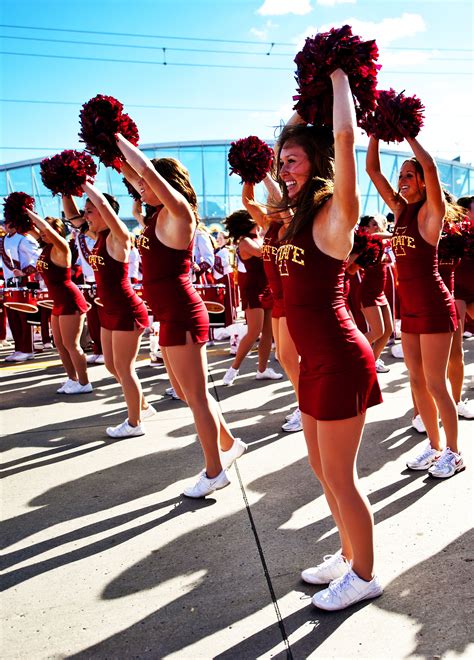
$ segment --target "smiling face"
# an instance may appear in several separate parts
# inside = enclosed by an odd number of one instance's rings
[[[300,146],[291,142],[287,142],[283,146],[280,152],[279,169],[279,178],[286,187],[289,199],[292,200],[296,198],[310,177],[311,173],[311,163],[304,149]]]
[[[161,203],[157,196],[152,190],[149,185],[144,179],[140,178],[138,183],[138,187],[141,197],[142,202],[151,206],[159,206]]]
[[[405,161],[402,166],[399,174],[398,185],[399,193],[410,203],[422,200],[425,196],[425,184],[415,165],[412,161]]]
[[[89,199],[85,202],[84,213],[84,219],[88,224],[91,231],[95,232],[99,232],[107,228],[107,226],[101,217],[99,212]]]

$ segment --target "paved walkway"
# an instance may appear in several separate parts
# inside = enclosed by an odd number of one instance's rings
[[[438,481],[405,469],[406,456],[424,438],[410,427],[411,403],[404,361],[385,358],[392,371],[380,376],[386,402],[370,410],[358,470],[374,509],[376,525],[377,571],[386,587],[383,597],[335,614],[318,611],[309,603],[313,590],[299,581],[299,571],[338,549],[336,533],[320,488],[308,468],[303,433],[283,434],[279,426],[295,404],[288,381],[254,381],[255,355],[247,359],[235,386],[224,388],[221,379],[230,362],[226,342],[209,349],[211,386],[236,434],[249,443],[249,450],[231,470],[232,486],[200,502],[181,497],[182,488],[202,469],[202,457],[187,407],[162,395],[167,384],[163,368],[150,366],[144,349],[137,369],[149,400],[158,408],[158,415],[146,422],[146,436],[114,442],[103,434],[106,425],[119,423],[125,417],[121,391],[102,365],[90,368],[94,393],[71,398],[55,394],[64,376],[52,350],[23,365],[3,366],[1,391],[4,461],[2,540],[4,544],[3,658],[217,658],[221,659],[284,658],[474,658],[472,639],[472,490],[474,421],[460,421],[461,441],[469,469],[449,480]],[[474,338],[465,342],[468,376],[473,374]]]

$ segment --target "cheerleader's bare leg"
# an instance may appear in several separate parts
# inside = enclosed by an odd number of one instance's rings
[[[85,385],[89,383],[87,372],[87,366],[86,357],[80,345],[80,340],[85,318],[85,314],[76,314],[72,315],[63,315],[59,316],[59,325],[63,344],[68,352],[77,374],[78,380],[81,385]]]

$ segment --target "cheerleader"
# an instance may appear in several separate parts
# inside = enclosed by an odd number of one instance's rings
[[[128,409],[128,417],[122,424],[105,429],[108,436],[115,438],[141,436],[146,432],[140,420],[150,417],[156,412],[154,408],[146,403],[134,367],[142,333],[148,325],[148,315],[145,305],[133,290],[128,275],[128,266],[130,250],[130,235],[127,227],[119,218],[117,214],[119,207],[117,202],[112,196],[101,193],[93,184],[86,183],[82,186],[88,197],[85,204],[85,218],[91,230],[97,234],[97,241],[89,258],[90,263],[95,273],[98,297],[100,298],[99,317],[101,328],[101,341],[106,367],[121,385]]]
[[[455,402],[447,386],[447,369],[453,333],[457,326],[454,301],[438,272],[437,249],[446,210],[445,200],[434,160],[415,138],[406,138],[415,157],[403,162],[396,191],[381,172],[378,140],[371,136],[367,153],[367,171],[382,198],[394,214],[396,222],[392,242],[397,264],[403,351],[414,397],[428,436],[428,442],[419,453],[407,462],[407,467],[416,470],[428,470],[433,477],[447,478],[464,469],[465,465],[458,449],[458,426]],[[438,410],[446,435],[447,447],[442,451],[438,422]]]
[[[291,219],[291,215],[287,213],[282,215],[279,219],[264,206],[255,202],[254,185],[249,183],[243,183],[242,200],[247,210],[264,233],[264,244],[262,248],[263,265],[271,290],[273,300],[272,313],[272,331],[279,361],[293,386],[297,401],[298,399],[299,357],[288,329],[283,297],[283,291],[276,257],[280,241],[280,236],[285,233],[287,225]],[[282,426],[282,430],[286,432],[296,432],[302,430],[301,414],[298,406],[295,411],[289,415],[286,421]],[[269,193],[269,204],[276,204],[280,198],[279,189],[276,197],[274,189],[275,184],[268,173],[264,181]]]
[[[217,247],[214,252],[214,265],[212,273],[214,280],[217,284],[222,284],[225,286],[224,299],[224,305],[225,309],[224,316],[224,322],[227,327],[234,323],[236,315],[236,303],[234,293],[235,289],[233,273],[233,267],[231,261],[231,255],[227,245],[228,235],[223,232],[218,232],[216,238]]]
[[[196,483],[185,488],[184,495],[199,499],[230,484],[226,469],[248,448],[243,442],[233,437],[215,401],[208,392],[206,343],[209,337],[209,318],[203,302],[190,281],[190,272],[194,237],[197,225],[197,199],[186,169],[178,161],[168,158],[150,160],[122,136],[118,134],[117,143],[129,165],[138,174],[142,201],[156,207],[156,211],[149,221],[137,242],[142,259],[144,295],[160,325],[159,343],[171,384],[179,397],[187,402],[193,414],[197,432],[204,454],[205,466]],[[219,455],[219,443],[223,451]]]
[[[80,339],[84,323],[87,304],[81,292],[71,280],[71,270],[72,260],[70,247],[65,237],[66,233],[64,223],[55,217],[43,219],[35,213],[27,209],[28,215],[39,231],[42,241],[46,244],[37,262],[37,271],[43,279],[54,304],[51,316],[51,326],[55,345],[68,377],[56,392],[68,395],[88,393],[92,392],[92,386],[88,379],[86,358],[80,346]]]
[[[312,603],[321,609],[340,610],[358,601],[378,597],[383,591],[373,572],[373,518],[367,498],[361,493],[355,465],[364,426],[366,409],[381,402],[373,353],[369,343],[350,318],[345,306],[343,293],[344,265],[352,246],[354,228],[358,219],[355,149],[356,120],[353,99],[347,76],[340,68],[331,74],[334,101],[333,112],[334,137],[329,128],[296,124],[285,127],[278,141],[278,176],[281,184],[283,209],[291,208],[294,214],[283,237],[277,256],[283,289],[288,328],[300,356],[299,401],[310,464],[321,483],[340,535],[341,551],[325,559],[321,564],[303,571],[302,579],[312,584],[331,584],[313,596]]]
[[[223,383],[228,386],[232,385],[239,374],[239,368],[260,335],[258,351],[258,368],[255,378],[259,380],[265,379],[278,380],[284,376],[268,366],[272,342],[272,314],[273,300],[263,264],[263,242],[259,236],[258,227],[247,210],[239,210],[228,216],[224,222],[230,237],[237,246],[238,268],[238,284],[240,293],[242,308],[245,313],[247,326],[247,332],[241,339],[233,362],[223,377]]]

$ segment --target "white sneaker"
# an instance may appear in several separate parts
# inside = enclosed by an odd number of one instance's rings
[[[73,383],[77,382],[73,380],[68,378],[67,380],[63,382],[61,386],[57,389],[57,393],[64,393],[65,388]]]
[[[290,421],[295,415],[299,415],[301,414],[299,408],[296,408],[295,410],[290,413],[285,417],[286,421]]]
[[[436,461],[437,461],[441,454],[439,451],[432,448],[429,441],[423,446],[422,451],[412,459],[408,460],[406,464],[409,469],[416,470],[426,470]]]
[[[95,364],[105,364],[105,359],[103,355],[104,354],[99,354],[96,359],[95,362]]]
[[[472,334],[471,332],[466,330],[465,332],[464,330],[463,337],[466,338],[471,338],[473,336],[473,332]]]
[[[350,570],[351,566],[350,565],[340,552],[335,554],[329,554],[325,556],[323,562],[315,567],[308,568],[302,571],[301,576],[302,580],[310,584],[328,584],[333,580],[341,577]]]
[[[165,389],[165,394],[175,400],[180,400],[180,398],[173,387],[170,387]]]
[[[362,579],[351,569],[344,574],[345,575],[331,582],[327,588],[315,594],[312,599],[312,603],[318,608],[330,611],[340,610],[361,601],[378,597],[384,592],[376,576],[369,582]]]
[[[268,367],[263,372],[257,371],[255,378],[258,380],[268,379],[273,380],[278,380],[282,378],[283,378],[283,374],[275,372],[272,368]]]
[[[77,381],[71,381],[70,383],[66,384],[63,390],[63,393],[69,395],[83,394],[92,392],[93,390],[92,384],[90,382],[86,384],[82,385]]]
[[[17,351],[10,355],[5,358],[5,361],[17,362],[21,362],[34,359],[34,353],[26,353]]]
[[[298,408],[294,415],[285,423],[281,427],[283,431],[288,432],[297,432],[303,430],[302,422],[301,418],[301,414]]]
[[[412,420],[411,425],[417,432],[422,433],[426,433],[426,429],[420,414],[417,414]]]
[[[134,427],[129,424],[128,417],[123,423],[118,425],[114,427],[108,427],[106,430],[107,435],[114,438],[126,438],[130,437],[141,436],[145,434],[145,431],[141,424]]]
[[[201,498],[212,493],[216,490],[224,488],[230,484],[230,480],[229,480],[225,470],[223,469],[217,476],[211,479],[207,477],[205,469],[200,474],[198,480],[195,484],[184,489],[183,494],[188,497],[193,498]]]
[[[223,384],[227,386],[229,386],[233,384],[236,378],[239,374],[239,370],[231,367],[229,367],[229,368],[226,372],[223,378]]]
[[[248,446],[242,441],[238,438],[235,438],[232,446],[229,450],[220,452],[221,458],[221,463],[224,470],[226,470],[230,468],[235,460],[241,457],[246,451]]]
[[[457,405],[457,409],[458,415],[467,419],[474,419],[474,402],[465,399],[463,402],[461,399]]]
[[[384,364],[383,360],[379,359],[375,361],[376,372],[379,373],[388,373],[390,370],[390,368]]]
[[[147,408],[142,410],[141,413],[141,417],[142,421],[146,419],[148,419],[155,415],[157,412],[155,408],[150,404],[149,404]]]
[[[86,356],[86,360],[87,364],[95,364],[99,356],[96,354],[90,354]]]
[[[404,357],[403,348],[401,343],[397,344],[392,345],[390,350],[393,357],[401,359],[405,358]]]
[[[47,342],[43,344],[43,349],[47,349],[48,350],[53,348],[53,346],[51,342]]]
[[[446,448],[442,453],[438,460],[430,467],[428,471],[431,476],[438,478],[448,478],[454,476],[456,473],[464,470],[466,466],[461,455],[450,450],[450,448]]]

